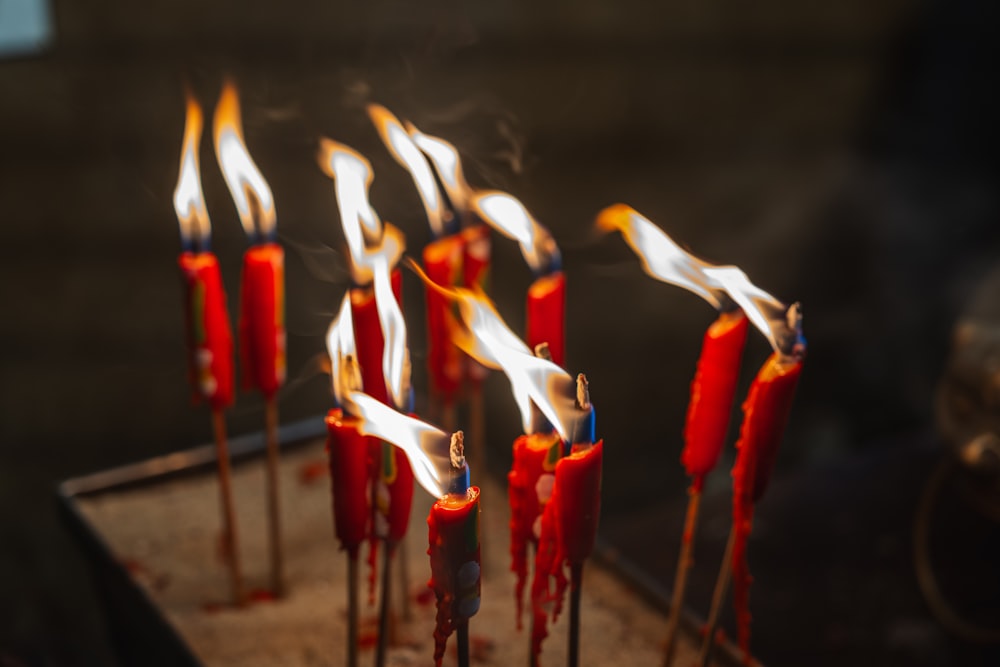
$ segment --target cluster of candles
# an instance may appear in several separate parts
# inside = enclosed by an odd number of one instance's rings
[[[519,201],[507,193],[470,188],[454,146],[400,121],[384,108],[372,104],[367,111],[387,148],[413,179],[435,238],[422,252],[422,266],[405,255],[405,237],[399,229],[382,221],[368,200],[373,174],[368,160],[348,146],[328,139],[320,140],[319,166],[334,182],[352,282],[326,335],[335,408],[326,416],[335,533],[348,562],[348,608],[347,665],[357,665],[359,637],[359,560],[363,543],[369,543],[370,598],[374,599],[379,544],[383,562],[376,665],[385,665],[389,629],[390,567],[403,554],[415,482],[436,498],[428,515],[431,586],[437,598],[434,659],[440,666],[449,635],[456,633],[459,665],[469,665],[469,620],[479,610],[481,590],[480,521],[481,490],[472,484],[468,457],[480,467],[485,457],[481,384],[490,368],[507,375],[526,433],[515,440],[509,482],[511,556],[517,624],[520,629],[526,591],[530,607],[530,662],[537,665],[549,622],[559,617],[569,591],[569,665],[578,665],[580,600],[583,567],[595,544],[599,514],[603,441],[597,440],[587,378],[563,370],[565,279],[556,242]],[[734,476],[733,530],[720,574],[701,660],[708,664],[720,605],[732,575],[742,648],[749,661],[747,542],[755,503],[763,496],[788,415],[805,351],[799,306],[788,307],[751,283],[739,268],[707,264],[684,251],[655,225],[628,206],[616,204],[597,215],[598,228],[621,233],[652,277],[698,294],[720,313],[706,333],[691,392],[681,459],[692,479],[667,635],[666,665],[671,663],[703,483],[718,462],[726,438],[748,326],[752,324],[766,336],[774,351],[757,374],[745,403]],[[277,242],[274,198],[243,142],[237,91],[227,83],[217,106],[214,125],[216,155],[251,244],[244,257],[239,324],[240,361],[245,386],[261,390],[267,404],[269,525],[272,593],[283,595],[275,396],[285,377],[283,254]],[[234,603],[244,602],[226,446],[224,411],[233,401],[232,339],[218,262],[210,250],[210,223],[201,190],[198,159],[202,122],[200,106],[189,98],[179,178],[174,200],[184,246],[179,262],[184,277],[191,378],[197,396],[213,408],[226,550]],[[485,293],[494,231],[517,242],[535,278],[526,295],[527,325],[524,341],[506,325]],[[401,263],[407,264],[425,283],[428,335],[430,421],[415,416],[406,323],[401,307]],[[469,438],[455,427],[458,403],[468,400]]]

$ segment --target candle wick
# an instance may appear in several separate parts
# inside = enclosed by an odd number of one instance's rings
[[[552,357],[549,344],[548,342],[543,342],[536,345],[534,351],[535,356],[548,361],[552,361]]]
[[[589,411],[591,407],[589,392],[589,383],[586,377],[583,373],[579,373],[577,377],[576,388],[576,406],[578,410]]]
[[[451,465],[454,470],[461,470],[466,464],[464,453],[464,431],[458,431],[452,434],[451,439],[449,452]]]

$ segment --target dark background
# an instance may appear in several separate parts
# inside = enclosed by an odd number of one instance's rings
[[[53,486],[60,479],[202,443],[210,438],[208,415],[188,403],[176,259],[179,243],[172,202],[183,123],[182,85],[189,84],[210,112],[226,73],[240,84],[248,145],[275,192],[281,238],[287,247],[289,382],[280,400],[283,422],[321,414],[330,406],[325,379],[315,371],[323,334],[346,286],[333,188],[314,163],[318,137],[326,135],[366,153],[374,164],[373,206],[419,249],[429,235],[408,176],[388,157],[362,111],[373,100],[459,147],[472,185],[505,188],[523,200],[562,245],[568,277],[568,367],[587,372],[605,439],[605,536],[664,583],[672,573],[686,482],[677,461],[687,390],[702,334],[714,313],[698,298],[648,279],[621,240],[592,233],[595,212],[616,201],[628,202],[706,260],[740,265],[756,282],[782,299],[803,301],[810,354],[772,491],[760,506],[750,561],[755,573],[755,651],[770,665],[988,665],[996,654],[950,635],[933,619],[916,588],[910,554],[910,524],[921,486],[943,450],[933,432],[932,396],[945,364],[950,328],[997,258],[997,5],[988,1],[684,2],[336,2],[55,1],[56,39],[42,56],[0,61],[0,305],[0,343],[5,351],[0,392],[0,664],[101,665],[111,660],[87,571],[54,513]],[[244,239],[206,138],[202,178],[233,311]],[[703,614],[728,525],[726,461],[710,483],[690,606]],[[515,331],[523,328],[523,290],[531,279],[512,243],[496,239],[493,296]],[[498,473],[518,424],[503,378],[491,379],[490,445]],[[996,525],[986,524],[973,545],[956,542],[942,553],[952,571],[969,571],[997,546]],[[425,352],[419,287],[409,275],[406,298],[417,370]],[[234,434],[260,429],[263,411],[256,396],[241,396],[228,421]],[[958,597],[999,590],[995,574],[958,582]],[[744,387],[768,351],[756,335],[747,350]]]

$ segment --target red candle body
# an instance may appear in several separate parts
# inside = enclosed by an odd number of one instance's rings
[[[574,446],[573,452],[556,463],[555,482],[551,498],[542,512],[541,532],[535,563],[535,571],[532,584],[532,604],[534,619],[532,650],[535,656],[540,655],[542,642],[547,635],[548,609],[552,608],[551,616],[555,621],[561,612],[565,591],[569,582],[565,573],[565,565],[581,564],[590,554],[594,545],[599,517],[601,473],[603,453],[603,440],[591,446]]]
[[[331,477],[335,532],[342,549],[346,550],[352,559],[357,558],[360,546],[369,534],[369,499],[368,478],[369,456],[369,437],[362,435],[358,427],[359,421],[355,418],[344,415],[341,409],[334,409],[329,412],[326,418],[328,432],[327,449]]]
[[[433,289],[427,286],[426,291],[428,338],[428,368],[433,391],[443,397],[446,402],[452,403],[461,384],[463,373],[463,353],[454,343],[453,332],[456,326],[453,303]],[[423,254],[424,270],[430,280],[439,285],[449,288],[457,284],[461,276],[463,245],[461,235],[449,235],[436,240],[425,247]]]
[[[244,255],[242,282],[241,311],[239,326],[244,388],[258,388],[266,398],[270,399],[284,382],[286,374],[286,337],[284,325],[284,250],[274,242],[251,247]]]
[[[563,367],[565,359],[564,319],[565,299],[565,277],[561,270],[538,278],[529,288],[527,295],[526,341],[531,350],[541,343],[548,343],[553,363]]]
[[[184,252],[178,257],[185,288],[185,306],[189,360],[189,375],[193,386],[195,400],[206,400],[214,410],[224,409],[233,403],[233,346],[230,324],[218,261],[214,254],[207,252],[194,253]]]
[[[351,305],[358,360],[365,393],[384,403],[389,404],[388,393],[382,367],[382,361],[384,342],[373,289],[369,287],[355,287],[350,290]],[[401,302],[401,275],[399,269],[394,269],[391,274],[392,286],[397,302]]]
[[[508,492],[511,515],[510,524],[511,546],[511,570],[517,577],[515,589],[516,615],[517,624],[520,629],[523,604],[523,595],[528,571],[527,562],[528,544],[538,544],[541,511],[551,494],[555,468],[561,453],[562,441],[556,433],[545,434],[536,433],[518,437],[514,442],[512,467],[508,475]]]
[[[408,459],[404,451],[386,442],[380,442],[381,448],[379,460],[379,484],[376,493],[378,536],[388,540],[392,546],[399,542],[406,534],[411,510],[414,485],[414,476]]]
[[[434,661],[440,667],[447,639],[459,623],[465,622],[477,613],[480,604],[481,586],[480,549],[480,518],[479,487],[470,487],[466,495],[450,494],[436,501],[432,507],[428,517],[429,535],[429,549],[432,577],[428,585],[434,590],[437,600]]]
[[[489,227],[481,224],[463,229],[461,233],[463,245],[462,271],[463,285],[469,289],[485,293],[488,289],[491,252],[491,241]],[[484,381],[490,371],[467,355],[465,357],[466,379],[473,384],[477,385]]]
[[[752,580],[746,556],[748,538],[751,531],[754,505],[765,492],[789,415],[802,364],[799,360],[784,360],[775,353],[771,355],[759,372],[753,383],[743,406],[744,418],[737,447],[738,453],[733,472],[734,483],[733,518],[736,535],[732,559],[734,607],[736,612],[739,641],[745,660],[749,660],[750,627],[749,588]]]
[[[685,444],[681,456],[681,460],[689,476],[693,478],[695,487],[700,490],[703,479],[716,465],[721,454],[728,430],[733,401],[739,376],[740,364],[749,321],[740,310],[729,313],[721,313],[716,321],[706,331],[692,386],[684,433]]]

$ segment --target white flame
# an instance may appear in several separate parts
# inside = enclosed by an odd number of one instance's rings
[[[429,160],[437,173],[452,205],[459,214],[464,213],[468,207],[468,201],[471,191],[465,179],[458,151],[452,144],[442,139],[423,133],[411,123],[407,123],[406,128],[413,141]]]
[[[383,141],[398,163],[410,173],[424,206],[429,223],[435,235],[440,236],[443,232],[443,208],[433,174],[424,156],[395,116],[387,109],[379,105],[372,104],[367,107],[369,116],[379,133]]]
[[[779,351],[777,334],[788,329],[785,320],[786,306],[770,294],[753,284],[742,270],[734,266],[716,266],[701,260],[680,248],[664,231],[633,209],[623,204],[617,204],[606,209],[599,214],[597,223],[600,228],[620,231],[641,261],[646,272],[658,280],[679,286],[698,295],[717,308],[721,308],[723,292],[742,308],[752,323],[768,340],[775,350]]]
[[[393,292],[391,281],[391,270],[387,253],[383,252],[372,255],[372,266],[376,306],[384,340],[382,368],[387,388],[395,406],[401,409],[408,403],[409,393],[407,334],[405,319]]]
[[[356,408],[356,413],[362,420],[359,426],[363,434],[373,436],[389,442],[403,450],[407,455],[417,481],[433,497],[444,497],[448,491],[446,481],[450,465],[450,435],[428,424],[399,412],[364,393],[352,392],[349,397]]]
[[[472,197],[472,205],[483,221],[504,235],[517,241],[525,260],[534,271],[543,272],[559,262],[559,250],[547,229],[537,223],[521,202],[507,193],[496,191],[480,191]]]
[[[321,169],[334,180],[337,204],[345,237],[352,262],[352,271],[365,264],[366,245],[379,242],[383,236],[382,223],[377,214],[371,206],[368,199],[368,192],[373,176],[370,164],[363,156],[347,146],[328,139],[322,139],[319,160]]]
[[[265,238],[272,236],[276,222],[276,214],[273,197],[269,186],[251,157],[244,143],[238,95],[232,83],[225,83],[214,117],[214,131],[216,156],[237,209],[244,229],[248,236],[255,237],[258,231]]]
[[[350,389],[348,371],[345,367],[345,361],[348,356],[356,358],[357,354],[353,326],[353,319],[349,292],[344,297],[338,314],[329,327],[326,338],[327,348],[331,364],[331,378],[333,394],[338,404],[343,405],[347,394]]]
[[[210,235],[210,220],[205,203],[200,181],[200,164],[199,153],[200,139],[203,126],[203,117],[201,108],[193,98],[187,98],[185,129],[178,178],[173,200],[175,211],[178,218],[181,236],[185,244],[207,241]]]

